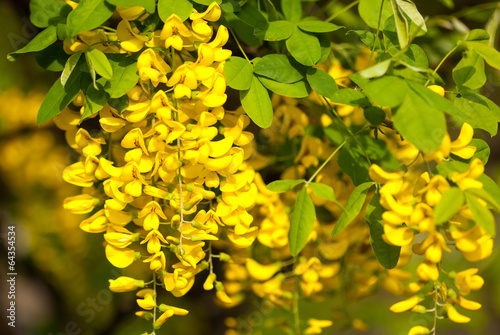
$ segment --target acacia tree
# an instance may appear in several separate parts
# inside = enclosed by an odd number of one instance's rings
[[[492,211],[500,212],[500,189],[484,172],[490,147],[474,133],[496,135],[500,108],[480,92],[486,81],[486,64],[500,70],[500,56],[486,30],[476,29],[463,36],[433,70],[418,40],[427,33],[427,22],[410,0],[357,0],[328,16],[326,5],[296,0],[269,1],[141,0],[30,1],[32,23],[43,30],[25,47],[8,55],[12,61],[21,53],[35,52],[42,67],[62,74],[48,92],[38,114],[38,125],[51,120],[65,132],[68,145],[79,154],[79,159],[64,170],[63,179],[82,188],[82,194],[65,199],[63,207],[75,214],[87,214],[79,228],[89,233],[103,233],[107,261],[127,274],[108,281],[113,292],[137,291],[138,316],[152,322],[147,334],[155,334],[169,318],[188,314],[181,301],[198,279],[226,308],[241,304],[250,292],[284,311],[285,318],[273,318],[273,327],[292,334],[317,334],[332,324],[333,318],[303,318],[300,303],[328,299],[340,293],[352,301],[374,293],[379,287],[404,298],[389,308],[393,312],[430,313],[434,323],[413,326],[408,334],[437,334],[438,320],[446,317],[457,323],[470,322],[460,309],[477,310],[481,305],[464,297],[484,283],[476,267],[450,268],[445,259],[459,253],[467,262],[477,262],[491,256],[496,227]],[[356,7],[368,29],[335,25],[337,16]],[[453,66],[452,81],[440,78],[439,70],[452,54],[462,52],[462,59]],[[367,326],[338,308],[336,322],[362,330]],[[339,43],[332,37],[347,33],[358,37],[353,43]],[[413,273],[405,269],[413,255],[422,255]],[[229,334],[237,333],[238,325],[230,324]]]

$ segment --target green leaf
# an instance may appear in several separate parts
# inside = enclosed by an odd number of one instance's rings
[[[37,27],[42,28],[48,27],[50,25],[54,25],[55,22],[64,20],[64,19],[72,9],[69,5],[62,1],[52,0],[31,0],[29,5],[30,13],[30,19],[33,24]]]
[[[480,227],[484,229],[487,234],[494,238],[496,235],[496,226],[494,218],[492,214],[488,208],[484,206],[480,203],[475,195],[469,193],[465,193],[466,201],[471,211],[473,217],[475,221]]]
[[[481,42],[473,41],[466,41],[465,43],[467,47],[472,49],[476,52],[491,66],[495,68],[500,70],[500,52],[488,45]]]
[[[368,192],[371,187],[375,183],[371,182],[366,182],[356,187],[351,194],[346,204],[342,213],[334,227],[331,236],[333,237],[337,235],[349,224],[357,217],[361,210],[365,201]]]
[[[386,118],[386,116],[385,111],[378,107],[370,107],[364,109],[364,116],[366,120],[370,122],[371,125],[377,126],[381,124]]]
[[[231,13],[224,13],[224,18],[227,22],[229,27],[233,29],[236,34],[246,45],[254,47],[258,47],[262,45],[262,41],[254,35],[254,28],[249,25],[238,18],[235,14]]]
[[[382,106],[395,107],[399,106],[404,100],[408,94],[409,90],[408,86],[405,81],[398,77],[392,76],[385,76],[382,78],[371,81],[365,88],[364,91],[370,99],[374,104]]]
[[[162,21],[165,22],[172,14],[176,14],[180,17],[181,21],[185,21],[191,13],[193,9],[193,5],[190,1],[186,0],[174,0],[176,1],[168,0],[158,0],[158,13]]]
[[[321,56],[319,60],[318,59],[317,64],[320,64],[326,60],[329,56],[332,50],[331,46],[331,42],[328,34],[326,33],[318,33],[320,34],[315,34],[318,38],[320,43],[321,51]]]
[[[294,210],[291,216],[290,224],[289,239],[290,252],[295,258],[305,246],[309,236],[313,228],[316,216],[314,204],[305,187],[299,193]]]
[[[390,66],[391,62],[391,58],[381,62],[371,67],[360,72],[359,73],[362,77],[367,78],[371,78],[380,77],[384,75],[388,70]]]
[[[465,93],[455,99],[454,103],[465,115],[462,119],[463,121],[468,123],[474,128],[482,129],[488,131],[492,136],[496,135],[498,127],[498,123],[500,120],[500,109],[494,103],[482,96],[474,93]]]
[[[487,31],[486,31],[482,29],[472,29],[467,35],[464,41],[480,42],[487,45],[490,39],[490,36]]]
[[[57,72],[63,71],[66,62],[69,57],[69,55],[65,53],[62,45],[56,45],[52,45],[36,53],[35,57],[39,65],[44,68],[50,71]]]
[[[311,86],[314,91],[320,95],[332,99],[334,95],[339,89],[334,79],[329,74],[322,70],[317,68],[310,68],[307,72],[307,80]]]
[[[311,34],[306,33],[295,27],[292,34],[286,41],[286,45],[288,50],[295,60],[302,64],[307,66],[311,66],[315,64],[320,59],[321,55],[321,48],[320,43],[317,37]]]
[[[264,30],[268,27],[268,23],[266,19],[259,10],[249,3],[247,3],[241,7],[241,10],[235,13],[240,19],[249,25],[255,28]]]
[[[115,7],[102,0],[81,0],[76,8],[70,12],[67,18],[67,33],[69,37],[73,37],[81,32],[91,30],[99,26],[110,18],[114,12]]]
[[[266,88],[261,83],[257,77],[253,75],[251,87],[248,90],[240,91],[240,96],[242,107],[250,118],[261,128],[267,128],[271,125],[273,117],[273,110],[270,97]]]
[[[363,77],[358,73],[354,73],[350,75],[349,76],[349,77],[353,83],[354,82],[359,88],[361,88],[363,91],[370,81],[369,79]]]
[[[427,32],[427,29],[424,18],[421,15],[413,2],[409,0],[396,0],[396,2],[400,9],[420,28],[426,32]]]
[[[18,50],[8,54],[7,57],[9,61],[14,61],[18,55],[25,53],[32,52],[36,52],[42,50],[46,48],[52,44],[57,41],[57,37],[56,26],[49,26],[37,35],[24,47]]]
[[[352,180],[355,186],[357,186],[370,180],[368,173],[370,166],[366,159],[362,150],[355,144],[353,145],[347,145],[341,148],[340,152],[339,152],[337,161],[339,166]]]
[[[464,54],[461,60],[453,70],[453,78],[460,92],[463,88],[473,90],[481,88],[485,84],[487,79],[485,72],[484,60],[475,52],[472,50]]]
[[[464,203],[465,200],[463,191],[456,187],[452,187],[443,193],[440,202],[436,205],[434,214],[435,224],[439,225],[449,221],[458,212],[460,208]]]
[[[79,51],[70,56],[65,64],[64,69],[61,75],[61,83],[64,87],[65,86],[68,79],[78,63],[83,52],[84,51]]]
[[[131,57],[126,57],[123,55],[110,55],[109,62],[111,66],[113,75],[105,87],[106,92],[110,95],[112,99],[118,98],[124,95],[139,82],[139,77],[137,67],[137,63],[135,59]]]
[[[274,80],[283,83],[293,83],[301,80],[304,76],[304,67],[295,61],[292,57],[281,54],[270,54],[261,58],[254,68],[254,73]]]
[[[391,269],[395,268],[399,260],[401,247],[387,244],[382,237],[384,233],[382,215],[385,210],[380,204],[380,196],[377,191],[367,207],[365,219],[369,226],[370,230],[370,242],[379,263],[387,269]]]
[[[150,13],[154,13],[156,9],[156,1],[154,0],[105,0],[109,3],[116,6],[126,7],[139,6],[144,7],[147,12]]]
[[[424,152],[431,152],[437,150],[440,146],[447,130],[446,125],[446,121],[443,112],[425,102],[416,92],[409,90],[406,98],[393,116],[394,126],[403,137],[418,148]]]
[[[363,20],[369,27],[373,29],[377,29],[382,2],[383,0],[361,0],[358,6],[358,10],[360,15]],[[393,14],[389,1],[384,0],[382,11],[381,18],[380,27],[383,27],[384,22]]]
[[[314,194],[318,197],[328,200],[332,201],[336,201],[335,193],[333,188],[327,185],[320,183],[316,183],[314,182],[309,184]]]
[[[335,25],[335,24],[323,21],[316,19],[305,19],[297,23],[297,26],[302,30],[306,32],[317,33],[321,33],[332,32],[337,30],[343,28],[343,27]]]
[[[62,110],[68,106],[71,101],[75,98],[80,90],[80,85],[81,71],[73,71],[65,86],[63,88],[60,78],[55,82],[45,97],[38,112],[37,121],[38,126],[58,115]]]
[[[500,203],[500,188],[498,184],[485,174],[482,174],[477,180],[481,182],[483,185],[483,189],[491,195],[496,201],[496,202]],[[466,164],[466,168],[470,165]]]
[[[261,39],[268,41],[278,41],[288,39],[292,34],[294,27],[292,23],[285,21],[280,20],[276,21],[269,22],[268,26],[262,29],[258,28],[255,29],[255,36]]]
[[[295,98],[304,98],[310,96],[311,89],[309,85],[305,80],[301,80],[291,84],[283,83],[278,82],[264,77],[257,77],[260,81],[266,88],[275,93],[285,96]]]
[[[236,0],[227,0],[220,3],[221,10],[227,13],[232,13],[237,12],[241,10],[241,6],[239,4]],[[206,5],[210,5],[210,2],[206,1],[209,3]]]
[[[356,34],[367,47],[368,47],[371,51],[375,42],[375,37],[376,35],[372,32],[365,30],[352,30],[348,31],[348,34],[352,32]],[[382,43],[381,43],[380,39],[377,39],[377,43],[375,47],[375,51],[382,51],[383,49]]]
[[[427,69],[429,66],[429,61],[425,52],[419,45],[414,44],[410,44],[409,47],[404,54],[399,55],[397,58],[398,59],[410,66],[423,69]],[[393,48],[388,51],[394,57],[399,51]]]
[[[306,182],[306,180],[304,179],[300,179],[296,180],[277,180],[272,182],[267,185],[267,189],[274,192],[281,193],[287,192],[291,190],[293,188],[298,185]]]
[[[85,92],[84,112],[81,118],[80,122],[90,116],[99,112],[104,106],[106,104],[109,97],[107,93],[104,90],[101,80],[97,82],[98,89],[95,88],[93,84],[89,85]]]
[[[356,107],[364,107],[372,105],[363,93],[357,90],[346,88],[348,89],[339,89],[330,99],[333,103],[337,103],[344,104]]]
[[[97,49],[88,48],[86,50],[86,54],[88,61],[96,72],[104,78],[110,80],[113,76],[113,69],[106,55],[101,51]]]
[[[425,87],[425,86],[410,82],[408,83],[412,91],[416,92],[425,102],[431,106],[436,108],[450,115],[461,120],[467,115],[458,108],[449,100],[445,98]]]
[[[302,15],[302,9],[301,0],[282,0],[281,3],[281,7],[286,19],[291,22],[294,23],[298,22],[301,19]]]
[[[398,40],[400,48],[403,49],[409,44],[409,27],[408,22],[405,16],[401,12],[395,0],[390,0],[392,5],[395,23],[396,31],[398,36]]]
[[[483,200],[494,210],[498,213],[500,213],[500,204],[495,200],[493,196],[488,193],[485,189],[473,188],[469,188],[465,190],[466,195],[467,194],[471,194]]]
[[[252,81],[253,75],[252,76],[253,71],[252,64],[245,59],[240,57],[232,56],[225,62],[224,69],[224,73],[227,81],[227,85],[234,89],[239,90],[248,90],[250,87]]]

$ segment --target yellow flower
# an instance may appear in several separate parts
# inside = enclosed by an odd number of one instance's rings
[[[407,299],[394,304],[390,307],[390,310],[395,313],[399,313],[411,310],[414,307],[421,301],[424,300],[419,296],[415,295]]]
[[[311,318],[309,319],[308,320],[308,327],[305,331],[304,334],[320,334],[322,333],[322,329],[325,328],[329,327],[333,325],[333,322],[329,320],[322,320]]]
[[[117,36],[120,42],[120,45],[123,50],[131,52],[137,52],[143,47],[145,42],[148,41],[148,37],[141,34],[137,27],[132,28],[128,20],[122,20],[117,27]]]
[[[456,323],[466,323],[470,322],[470,318],[461,314],[457,311],[453,305],[447,304],[445,307],[445,311],[447,314],[448,318],[452,321]]]
[[[125,268],[132,264],[133,262],[141,257],[139,252],[135,252],[133,249],[127,248],[118,248],[110,244],[107,244],[105,249],[106,257],[110,263],[114,266],[118,268]]]
[[[254,260],[250,258],[247,258],[246,263],[246,267],[248,272],[253,279],[260,281],[264,281],[268,280],[274,276],[281,268],[281,262],[277,262],[272,264],[267,265],[263,265]]]
[[[107,103],[99,112],[99,122],[101,126],[106,132],[111,133],[115,132],[122,128],[126,125],[127,121],[119,115],[116,110],[112,109]]]
[[[112,279],[109,280],[110,286],[109,284],[109,289],[114,292],[127,292],[135,290],[138,288],[140,288],[144,287],[144,282],[143,280],[139,280],[129,277],[123,276],[121,276],[114,280]]]
[[[79,226],[82,230],[87,232],[90,233],[97,233],[106,231],[109,222],[104,214],[105,210],[100,210],[89,218],[86,219],[81,222]]]
[[[154,229],[153,228],[142,242],[141,240],[141,244],[147,243],[147,249],[148,253],[153,254],[154,254],[158,253],[161,249],[161,242],[168,244],[168,243],[163,236],[158,230]]]
[[[104,236],[105,240],[110,244],[118,248],[124,248],[131,244],[131,243],[139,240],[139,233],[135,234],[120,232],[107,232]]]
[[[483,286],[484,282],[483,278],[476,274],[479,270],[476,268],[472,268],[461,272],[457,273],[455,279],[454,278],[455,285],[458,289],[461,295],[465,296],[469,294],[471,290],[479,290]]]
[[[149,292],[145,294],[144,293],[143,299],[136,299],[136,301],[139,306],[140,307],[144,309],[149,310],[153,309],[156,305],[154,297],[154,292]],[[140,292],[144,290],[139,291]]]
[[[143,14],[145,13],[145,8],[140,6],[136,6],[126,7],[116,6],[116,10],[119,14],[124,20],[133,21],[139,18]]]
[[[191,91],[194,90],[198,87],[198,83],[196,74],[194,70],[194,66],[191,62],[191,64],[183,64],[178,67],[167,82],[167,86],[172,87],[175,85],[174,91],[174,95],[175,99],[180,99],[184,97],[191,99]]]
[[[165,22],[164,26],[161,32],[160,38],[165,41],[165,48],[169,48],[171,46],[175,49],[180,51],[183,47],[183,41],[182,37],[190,37],[192,34],[190,30],[185,26],[180,18],[176,14],[172,14]]]
[[[139,212],[138,217],[140,218],[144,218],[143,226],[146,231],[152,230],[153,229],[158,230],[159,224],[159,219],[160,217],[165,220],[168,220],[164,213],[159,204],[155,201],[151,201]]]
[[[455,241],[457,249],[461,251],[467,261],[474,262],[479,261],[487,258],[492,254],[494,241],[477,223],[471,229],[463,230],[453,227],[451,229],[451,236]]]
[[[227,95],[225,94],[226,86],[226,81],[224,76],[220,73],[216,72],[213,76],[203,81],[203,85],[206,86],[201,91],[196,97],[201,100],[204,105],[211,108],[222,106],[227,100]]]
[[[483,184],[476,179],[484,173],[484,165],[479,158],[475,158],[470,164],[468,170],[463,173],[454,173],[450,175],[453,182],[455,182],[460,188],[464,190],[470,188],[483,188]]]
[[[88,194],[82,194],[76,196],[68,197],[64,200],[63,207],[67,210],[74,214],[83,214],[90,213],[94,208],[100,201],[100,199],[92,196]]]
[[[450,152],[464,159],[470,159],[474,154],[477,149],[476,147],[467,145],[471,142],[473,137],[474,133],[472,126],[465,122],[462,126],[460,133],[457,139],[451,143],[450,148]]]
[[[165,270],[166,264],[166,259],[163,250],[152,255],[143,261],[144,262],[149,262],[150,264],[150,269],[153,270],[158,271]]]
[[[155,88],[160,82],[165,83],[167,82],[166,74],[171,71],[170,67],[164,60],[160,55],[159,52],[151,48],[149,48],[142,52],[137,61],[137,66],[139,74],[141,80],[144,81],[150,80]]]
[[[202,19],[213,22],[217,21],[220,18],[221,14],[221,9],[218,3],[214,1],[208,7],[203,13],[199,13],[195,10],[191,13],[189,18],[192,20]]]
[[[420,243],[414,244],[412,248],[414,253],[421,255],[425,253],[426,259],[430,262],[435,263],[439,263],[442,259],[442,249],[446,250],[448,252],[452,252],[447,245],[445,240],[441,233],[434,231],[429,233],[425,239]]]
[[[469,300],[461,296],[458,296],[456,299],[457,304],[461,307],[467,310],[471,311],[475,311],[480,309],[481,308],[481,304],[480,303]]]
[[[413,326],[408,333],[408,335],[425,335],[430,334],[430,329],[426,328],[428,327],[418,326]]]
[[[216,274],[214,273],[210,273],[207,277],[203,285],[203,288],[208,291],[208,290],[212,290],[214,287],[214,283],[216,279]]]
[[[166,320],[167,320],[174,315],[174,310],[172,309],[167,309],[166,311],[161,314],[155,322],[155,326],[158,325],[163,325]]]
[[[425,282],[430,281],[437,281],[439,277],[439,271],[436,265],[437,264],[425,262],[423,263],[422,263],[418,266],[416,271],[417,277],[421,280]]]
[[[67,182],[74,185],[82,187],[89,187],[93,185],[94,181],[94,176],[86,173],[85,167],[83,162],[78,162],[73,164],[66,167],[63,171],[63,179]]]
[[[383,237],[384,241],[392,245],[401,246],[408,245],[413,242],[414,238],[414,232],[411,228],[405,227],[395,227],[389,224],[384,224],[384,233]]]

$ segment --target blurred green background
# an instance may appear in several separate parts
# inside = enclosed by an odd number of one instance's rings
[[[108,291],[108,279],[128,274],[113,268],[105,259],[102,236],[88,234],[80,230],[78,226],[83,217],[69,214],[61,208],[64,197],[78,193],[78,189],[64,182],[61,177],[63,168],[77,158],[65,143],[64,135],[51,124],[36,128],[36,114],[46,92],[59,75],[41,69],[33,55],[25,55],[12,64],[6,60],[6,54],[23,46],[40,30],[30,24],[28,0],[1,0],[0,7],[0,205],[2,278],[7,274],[7,262],[6,239],[8,226],[16,225],[16,328],[8,327],[5,315],[8,301],[6,280],[2,279],[0,300],[3,312],[0,333],[39,335],[139,334],[150,329],[150,323],[132,315],[136,309],[134,294],[115,294]],[[417,41],[426,51],[434,67],[465,33],[467,28],[484,28],[488,24],[497,35],[500,15],[497,2],[464,0],[455,2],[454,9],[445,6],[450,1],[416,1],[423,15],[429,15],[434,22],[426,36]],[[262,304],[250,300],[235,310],[228,311],[219,308],[213,301],[211,292],[204,294],[199,281],[190,293],[184,297],[182,307],[190,310],[189,316],[171,319],[157,334],[224,334],[224,317],[234,316],[244,324],[252,320],[263,325],[266,318],[278,315],[277,311],[261,310]],[[493,257],[472,266],[478,266],[486,282],[482,290],[471,295],[470,299],[482,302],[483,308],[477,312],[467,312],[473,321],[466,325],[457,325],[447,321],[439,321],[438,334],[500,334],[500,248],[496,245]],[[365,334],[406,334],[411,325],[432,323],[423,316],[391,313],[388,309],[398,298],[382,291],[375,295],[345,306],[349,314],[362,320],[371,327]],[[488,82],[482,93],[499,104],[500,75],[489,67]],[[488,172],[498,183],[500,179],[498,140],[485,138],[492,148]],[[335,23],[365,29],[354,9],[339,16]],[[330,318],[328,306],[310,307],[304,304],[301,308],[304,317]],[[349,1],[318,1],[318,6],[325,6],[331,14],[344,7]],[[439,73],[446,77],[461,56],[457,53],[444,64]],[[325,330],[325,334],[356,334],[354,330],[342,330],[336,325]],[[355,38],[344,31],[335,33],[336,41],[353,42]],[[467,265],[460,259],[452,259],[446,264],[457,262],[457,268],[464,269]],[[254,333],[244,326],[242,334]],[[457,19],[450,19],[455,12]]]

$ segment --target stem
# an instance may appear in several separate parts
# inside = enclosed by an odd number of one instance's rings
[[[312,182],[319,173],[328,163],[336,154],[349,140],[353,139],[357,135],[365,130],[367,128],[363,128],[354,134],[352,134],[349,138],[345,139],[323,163],[315,172],[309,179],[306,183],[306,188]]]
[[[329,22],[336,18],[338,16],[349,10],[351,8],[358,4],[360,1],[361,0],[358,0],[354,1],[350,4],[346,6],[340,10],[335,13],[325,20],[327,22]]]
[[[300,280],[298,276],[296,276],[295,287],[295,289],[293,295],[293,311],[294,327],[294,331],[295,335],[301,335],[300,324],[299,302],[299,288]],[[297,265],[298,259],[298,258],[295,258],[294,267],[294,271]]]
[[[377,26],[377,31],[375,37],[374,43],[371,51],[369,60],[368,64],[368,68],[370,67],[373,56],[375,49],[376,45],[378,41],[380,30],[381,19],[383,7],[385,0],[382,0],[379,12],[379,14]]]
[[[237,44],[238,47],[248,62],[250,62],[250,61],[242,47],[237,37],[231,28],[229,30],[231,33],[234,39]]]
[[[156,320],[156,308],[157,302],[156,285],[156,271],[154,271],[153,274],[153,279],[154,301],[153,316],[153,326]],[[153,331],[151,334],[151,335],[155,335],[155,331],[154,326],[153,327]]]
[[[457,49],[459,45],[456,45],[453,49],[448,52],[440,62],[433,72],[432,75],[433,78],[434,76],[437,72],[446,59]],[[430,80],[430,77],[425,84],[424,86],[427,86],[429,84]]]
[[[331,111],[331,112],[340,122],[343,125],[350,136],[353,137],[354,135],[351,131],[344,123],[343,119],[335,112],[333,108],[329,102],[325,97],[321,96],[325,102],[329,107]],[[363,152],[364,155],[369,165],[371,165],[372,164],[370,159],[366,152],[366,151],[361,143],[354,137],[355,142],[357,143]],[[357,134],[360,132],[356,133]]]
[[[432,331],[431,329],[433,335],[436,335],[436,330],[438,315],[438,304],[437,300],[438,296],[437,287],[437,282],[434,282],[434,292],[433,296],[434,300],[434,307],[433,309],[434,313],[434,317],[433,326]]]
[[[183,233],[184,214],[183,211],[183,201],[182,180],[181,167],[179,167],[178,172],[179,185],[180,213],[180,238],[179,251],[182,257],[183,252],[182,245],[184,236]],[[177,145],[178,157],[179,161],[181,161],[180,140],[178,137],[177,141]]]

